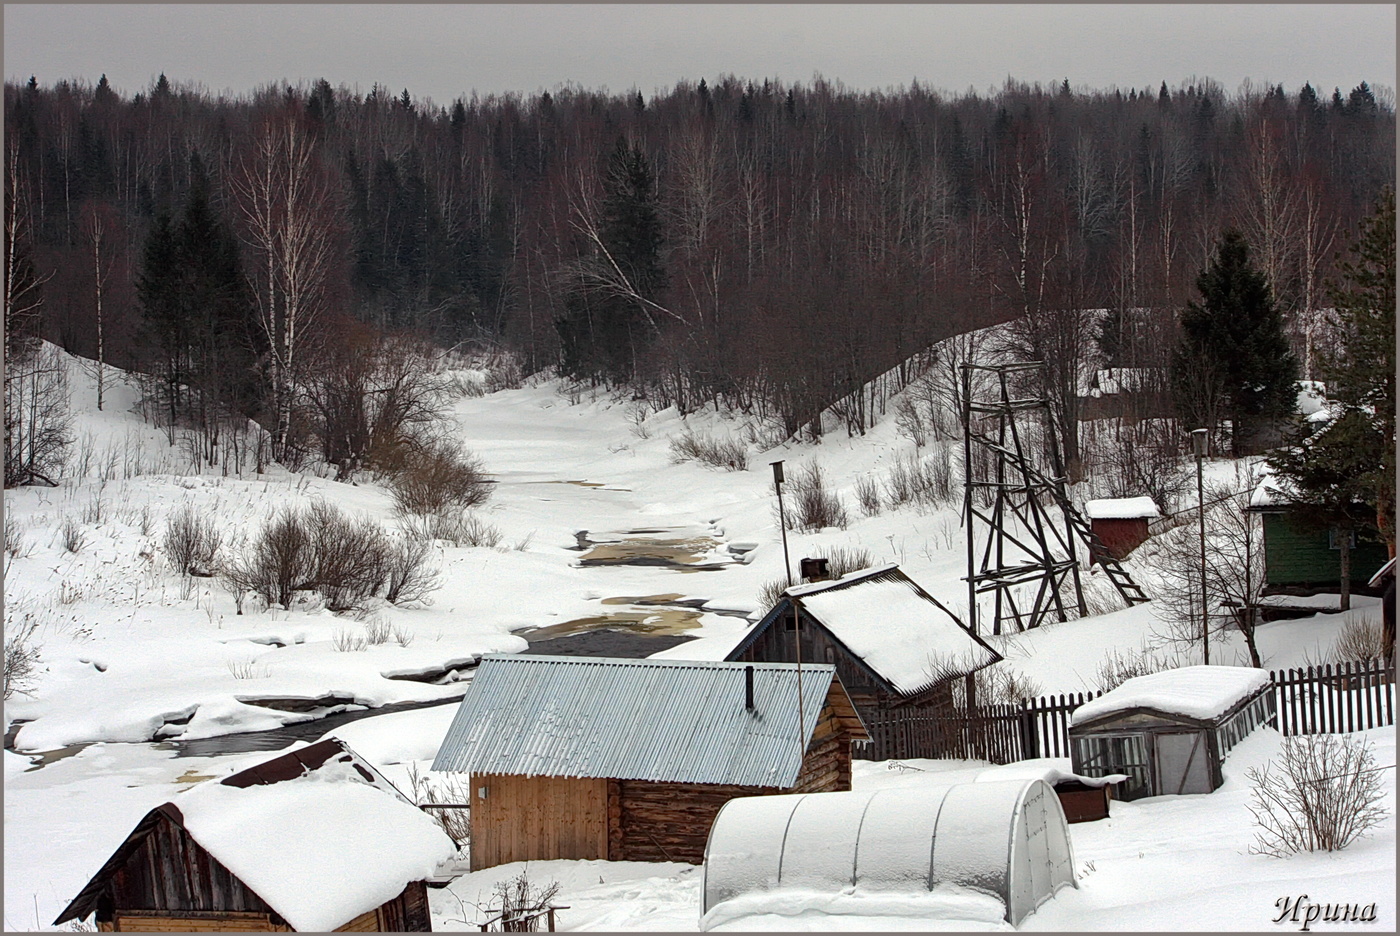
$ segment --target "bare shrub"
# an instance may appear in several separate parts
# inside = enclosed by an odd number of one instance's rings
[[[819,464],[811,463],[794,473],[791,483],[794,503],[789,512],[789,524],[806,532],[813,532],[830,527],[845,529],[849,521],[848,515],[838,496],[827,488],[825,475]]]
[[[869,517],[878,515],[881,508],[881,500],[880,485],[873,476],[865,475],[857,479],[855,483],[855,492],[858,504],[865,516]]]
[[[913,505],[925,508],[934,508],[953,503],[954,491],[951,461],[948,446],[934,446],[928,455],[907,454],[898,456],[886,479],[885,490],[887,501],[891,506]]]
[[[1360,739],[1330,735],[1308,735],[1284,738],[1280,759],[1272,765],[1248,769],[1245,774],[1254,786],[1248,806],[1258,828],[1251,853],[1280,857],[1300,852],[1342,850],[1388,815],[1380,768],[1376,767],[1370,744]]]
[[[332,636],[332,644],[335,650],[342,652],[353,652],[364,651],[368,644],[364,635],[355,635],[344,629],[338,629]]]
[[[1040,684],[1031,678],[999,665],[995,664],[975,671],[972,675],[974,686],[974,700],[977,707],[996,705],[1018,705],[1022,702],[1032,700],[1041,695],[1043,690]],[[954,706],[966,709],[966,679],[956,679],[952,684]]]
[[[1159,655],[1146,650],[1134,651],[1130,649],[1111,648],[1098,665],[1096,684],[1098,691],[1108,692],[1129,679],[1161,671],[1172,668],[1173,664]]]
[[[867,548],[854,546],[848,547],[835,546],[837,547],[820,547],[815,551],[816,557],[828,559],[828,573],[833,579],[842,577],[852,572],[868,569],[875,564],[871,553]]]
[[[221,578],[236,595],[251,591],[261,596],[267,605],[290,606],[294,592],[305,587],[315,568],[311,531],[305,513],[289,506],[266,521],[247,549],[226,561]]]
[[[393,547],[379,524],[366,517],[353,520],[328,503],[317,501],[310,505],[305,514],[312,558],[311,574],[304,587],[317,590],[325,599],[326,607],[333,611],[349,610],[379,593],[384,583]]]
[[[93,492],[86,505],[84,505],[81,517],[83,524],[100,525],[106,513],[106,506],[100,489]]]
[[[427,595],[439,587],[439,572],[427,565],[432,553],[432,540],[425,536],[415,534],[412,530],[404,529],[403,534],[394,543],[388,556],[385,584],[385,599],[394,604],[426,600]]]
[[[546,886],[540,887],[529,881],[526,871],[522,869],[518,876],[496,883],[492,902],[487,909],[488,914],[499,917],[499,924],[503,932],[539,932],[542,917],[549,903],[559,892],[559,883],[553,882]]]
[[[503,535],[499,529],[474,515],[466,515],[462,525],[461,537],[457,544],[475,547],[494,548],[500,544]]]
[[[392,625],[380,615],[376,614],[370,616],[363,622],[365,641],[368,646],[380,646],[388,643],[392,635]]]
[[[787,586],[786,578],[768,580],[761,586],[758,598],[759,606],[765,613],[773,608],[782,598]]]
[[[39,620],[29,613],[18,621],[6,620],[4,636],[3,669],[3,700],[10,700],[15,693],[28,696],[39,671],[40,649],[34,640]]]
[[[517,359],[509,352],[499,352],[492,355],[485,363],[486,376],[484,384],[485,392],[489,394],[502,390],[519,389],[523,381],[523,372]]]
[[[65,517],[60,528],[60,534],[63,547],[68,553],[78,553],[86,543],[86,533],[78,520],[72,517]]]
[[[443,444],[438,444],[414,451],[406,456],[402,467],[391,474],[387,482],[399,512],[406,514],[430,514],[450,507],[465,508],[476,506],[484,502],[490,494],[490,484],[479,463],[473,456],[459,448]]]
[[[262,679],[270,676],[270,667],[258,664],[254,659],[239,661],[229,660],[226,666],[234,679],[241,680]]]
[[[55,486],[67,467],[72,439],[66,368],[62,351],[53,346],[24,340],[7,343],[4,374],[5,458],[5,488],[33,484]]]
[[[445,775],[440,779],[425,777],[419,773],[416,764],[410,763],[408,770],[408,781],[413,800],[417,805],[442,803],[459,804],[470,802],[470,787],[463,782],[459,775]],[[468,809],[456,808],[441,808],[423,810],[436,821],[459,848],[468,843],[470,836],[470,813]]]
[[[1376,660],[1381,660],[1385,657],[1382,623],[1374,619],[1365,618],[1350,620],[1343,624],[1333,645],[1328,660],[1333,663],[1341,663]]]
[[[25,538],[16,519],[7,513],[4,519],[4,551],[8,561],[27,556],[32,550],[32,545]]]
[[[669,440],[672,462],[677,463],[693,460],[708,466],[733,471],[742,471],[748,468],[748,449],[741,441],[734,439],[719,439],[707,434],[688,431],[679,437]]]
[[[390,636],[397,645],[402,648],[406,648],[410,646],[414,639],[414,634],[410,631],[401,628],[397,625],[393,625],[391,629]]]
[[[214,574],[217,568],[216,557],[223,540],[214,517],[198,511],[190,504],[185,504],[167,518],[164,546],[170,566],[181,574],[207,576]]]

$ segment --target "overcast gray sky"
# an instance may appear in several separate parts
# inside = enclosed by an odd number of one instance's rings
[[[445,104],[462,94],[549,90],[566,83],[619,92],[635,87],[648,96],[684,80],[731,73],[746,78],[809,82],[815,73],[860,90],[906,85],[913,79],[952,93],[1000,86],[1007,77],[1096,88],[1173,86],[1192,76],[1211,77],[1233,93],[1244,79],[1283,85],[1292,93],[1306,80],[1328,93],[1336,85],[1345,92],[1362,80],[1394,89],[1396,67],[1396,7],[1382,4],[1176,5],[748,5],[582,4],[422,5],[79,5],[40,3],[4,7],[4,72],[11,80],[81,78],[94,83],[102,73],[127,96],[148,86],[162,70],[173,81],[201,83],[212,91],[242,93],[272,81],[323,78],[366,91],[376,82]]]

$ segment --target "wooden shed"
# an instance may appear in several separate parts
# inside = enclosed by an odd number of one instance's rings
[[[892,563],[849,574],[840,579],[793,586],[727,655],[727,660],[747,662],[794,662],[797,658],[796,636],[801,636],[801,660],[833,664],[872,740],[856,748],[857,757],[874,760],[940,756],[948,740],[942,736],[952,710],[952,682],[1003,658]]]
[[[1122,560],[1149,538],[1149,522],[1161,516],[1154,501],[1149,497],[1143,497],[1094,499],[1085,503],[1085,513],[1089,519],[1091,530],[1097,535],[1108,555],[1115,559]],[[1095,554],[1092,559],[1097,562],[1101,557]]]
[[[148,812],[56,920],[54,926],[94,914],[100,931],[190,932],[195,931],[298,931],[431,932],[425,883],[439,865],[454,858],[456,847],[440,826],[399,793],[382,775],[340,741],[332,737],[218,780],[208,780]]]
[[[1322,529],[1302,522],[1289,500],[1289,492],[1281,487],[1278,478],[1266,476],[1251,494],[1248,510],[1261,515],[1266,585],[1265,593],[1301,595],[1338,592],[1341,575],[1341,545],[1337,530]],[[1388,549],[1373,525],[1349,537],[1351,593],[1380,596],[1382,590],[1371,586],[1369,574],[1389,559]],[[1357,515],[1364,514],[1364,508],[1357,504]]]
[[[1114,794],[1125,801],[1150,796],[1212,792],[1223,783],[1222,763],[1233,746],[1257,727],[1277,719],[1276,699],[1268,671],[1232,666],[1191,666],[1136,677],[1073,710],[1069,732],[1073,772],[1088,777],[1126,775]]]
[[[732,797],[851,789],[851,742],[866,735],[832,665],[791,665],[499,654],[484,657],[436,757],[432,770],[468,772],[472,800],[471,868],[477,870],[512,861],[570,859],[701,862],[713,817]]]

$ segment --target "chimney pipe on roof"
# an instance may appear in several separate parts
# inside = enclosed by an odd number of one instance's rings
[[[828,559],[823,557],[803,558],[800,562],[800,569],[801,577],[809,582],[825,581],[831,578],[829,570]]]
[[[745,669],[746,703],[746,711],[753,712],[755,707],[754,700],[754,685],[753,681],[754,673],[754,667],[748,664]]]

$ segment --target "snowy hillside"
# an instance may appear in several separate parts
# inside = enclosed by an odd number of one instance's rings
[[[641,413],[629,401],[585,394],[574,403],[556,380],[454,401],[451,409],[461,437],[496,483],[477,517],[497,532],[494,545],[460,546],[438,540],[432,555],[442,585],[426,601],[336,614],[313,603],[238,609],[233,596],[212,577],[183,577],[169,567],[163,541],[168,516],[188,505],[216,520],[225,550],[242,548],[274,510],[321,500],[396,530],[393,497],[367,477],[352,485],[278,468],[227,477],[218,467],[191,474],[185,453],[136,414],[137,392],[127,381],[107,388],[105,411],[97,413],[92,375],[73,364],[70,375],[77,461],[87,465],[78,483],[6,490],[5,629],[32,622],[41,668],[30,692],[5,701],[5,929],[45,928],[146,811],[194,781],[226,773],[258,754],[190,753],[172,743],[259,731],[344,712],[457,699],[479,655],[527,648],[527,637],[569,635],[604,626],[696,638],[660,652],[671,658],[721,659],[746,630],[764,585],[785,577],[769,462],[784,458],[787,477],[818,463],[849,514],[847,527],[788,533],[792,560],[838,548],[867,551],[872,564],[892,562],[956,613],[966,613],[966,553],[958,504],[862,512],[857,489],[916,453],[891,416],[862,437],[831,434],[818,444],[787,444],[765,452],[747,443],[748,469],[730,472],[672,460],[672,442],[686,433],[744,440],[737,421],[714,414]],[[1083,886],[1027,919],[1028,929],[1261,929],[1272,919],[1274,899],[1306,891],[1318,899],[1370,902],[1393,893],[1394,818],[1352,852],[1282,861],[1249,856],[1243,765],[1265,762],[1279,744],[1276,736],[1262,736],[1233,753],[1226,788],[1208,797],[1169,797],[1115,806],[1113,821],[1072,827]],[[562,881],[566,929],[695,929],[699,870],[687,866],[545,861],[529,873]],[[1096,688],[1100,664],[1113,652],[1187,653],[1161,643],[1169,630],[1154,602],[991,640],[1007,659],[1002,666],[1054,694]],[[433,757],[454,706],[440,705],[357,720],[334,731],[398,780]],[[1352,612],[1263,625],[1258,641],[1266,668],[1323,660],[1345,620],[1380,616],[1375,600],[1359,598]],[[508,866],[472,874],[434,898],[435,928],[467,928],[452,894],[469,903],[512,871]],[[884,764],[859,764],[856,784],[907,782],[961,765],[921,761],[902,773]],[[1212,646],[1212,662],[1248,664],[1243,643],[1236,634]],[[756,927],[827,928],[826,917],[750,921]],[[1151,594],[1157,571],[1139,557],[1124,564]],[[1394,763],[1393,731],[1377,731],[1377,764]],[[1090,588],[1105,608],[1123,607],[1097,573]],[[929,928],[928,920],[881,918],[880,928]],[[1387,902],[1374,929],[1394,929],[1394,906]],[[1234,463],[1207,465],[1221,480],[1235,476]]]

